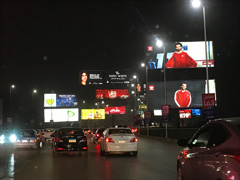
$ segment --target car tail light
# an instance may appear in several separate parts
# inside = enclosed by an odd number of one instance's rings
[[[237,155],[234,156],[232,157],[240,163],[240,156],[235,156]]]
[[[57,148],[57,150],[63,150],[63,148]]]
[[[58,142],[62,142],[64,141],[60,138],[56,138],[56,141]]]
[[[138,139],[137,138],[133,138],[129,141],[132,142],[138,142]]]
[[[106,142],[110,142],[114,143],[114,140],[111,138],[106,138],[105,142],[106,140]]]
[[[86,147],[81,148],[85,150],[88,148]]]
[[[183,150],[183,155],[186,160],[187,158],[188,150]]]
[[[37,141],[37,139],[34,139],[34,143],[38,142]]]
[[[96,136],[99,137],[101,135],[97,134]]]
[[[87,137],[83,137],[83,141],[87,141]]]

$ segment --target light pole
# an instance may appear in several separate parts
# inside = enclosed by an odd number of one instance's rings
[[[141,63],[141,67],[145,67],[146,81],[146,105],[148,109],[148,69],[147,64],[143,63]]]
[[[32,94],[32,109],[33,107],[32,114],[32,124],[34,120],[35,112],[34,113],[35,109],[34,106],[35,108],[34,103],[34,94],[38,93],[37,92],[37,90],[35,89],[33,89]]]
[[[209,94],[209,80],[208,65],[207,50],[207,41],[206,26],[206,18],[205,11],[205,7],[206,6],[202,5],[203,11],[203,15],[204,31],[204,36],[205,46],[205,50],[206,66],[206,72],[207,88],[207,94]],[[192,0],[192,6],[195,8],[197,8],[201,6],[201,2],[198,0]]]
[[[16,88],[15,87],[15,85],[11,85],[10,88],[10,114],[9,114],[11,119],[12,116],[11,113],[11,97],[12,89]]]
[[[137,85],[139,84],[139,80],[137,76],[135,75],[134,74],[133,78],[136,79],[136,83],[135,94],[135,98],[136,96],[135,101],[137,100],[137,103],[136,106],[137,104],[136,111],[138,108],[137,107],[139,107],[139,100],[138,102],[139,97],[139,93],[137,89]],[[137,115],[137,112],[136,113]]]

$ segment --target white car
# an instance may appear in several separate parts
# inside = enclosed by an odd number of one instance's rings
[[[108,128],[103,132],[103,136],[101,139],[100,143],[101,155],[105,155],[108,153],[119,153],[117,152],[126,153],[132,153],[133,156],[137,156],[138,150],[137,143],[138,145],[138,140],[135,135],[131,132],[131,129],[127,128]]]

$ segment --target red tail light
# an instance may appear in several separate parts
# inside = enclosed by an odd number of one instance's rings
[[[235,156],[237,155],[234,156],[232,157],[240,163],[240,156]]]
[[[138,139],[137,138],[133,138],[129,141],[132,142],[138,142]]]
[[[62,142],[64,141],[60,138],[56,138],[56,141],[58,142]]]
[[[111,138],[106,138],[106,142],[110,142],[114,143],[114,140]]]
[[[57,150],[63,150],[63,148],[57,148]]]
[[[96,136],[99,137],[101,135],[97,134]]]
[[[86,147],[81,148],[85,150],[88,148]]]
[[[187,158],[188,150],[183,150],[183,155],[186,160]]]
[[[83,141],[87,141],[87,137],[83,137]]]

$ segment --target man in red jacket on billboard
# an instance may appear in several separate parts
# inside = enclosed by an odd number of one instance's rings
[[[187,84],[183,82],[180,87],[181,87],[181,89],[176,91],[175,94],[174,98],[175,102],[176,103],[178,107],[183,108],[189,107],[191,103],[192,97],[191,99],[191,94],[187,89],[186,91],[187,85]]]
[[[197,65],[196,61],[191,58],[187,53],[182,51],[182,44],[180,43],[176,43],[176,52],[174,52],[172,56],[165,65],[167,69],[168,68],[184,68],[197,67]]]

